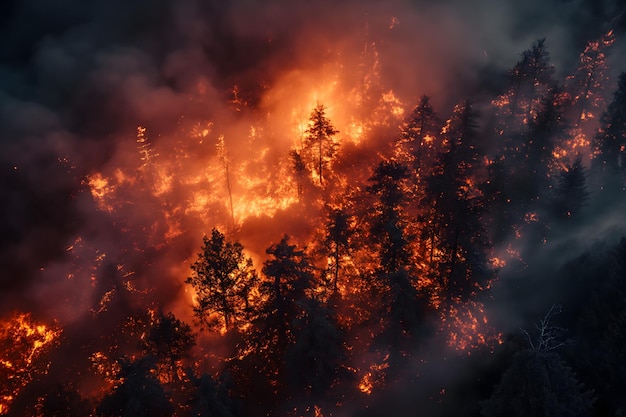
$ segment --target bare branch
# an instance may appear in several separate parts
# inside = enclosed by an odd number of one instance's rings
[[[554,317],[562,312],[562,307],[559,305],[553,304],[549,310],[539,323],[534,324],[537,334],[535,341],[526,329],[522,329],[528,340],[530,348],[534,351],[550,351],[555,350],[565,345],[567,341],[563,339],[563,335],[567,329],[550,324]]]

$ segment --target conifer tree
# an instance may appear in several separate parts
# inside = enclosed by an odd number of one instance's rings
[[[292,321],[302,313],[301,301],[305,299],[308,291],[314,283],[313,267],[303,249],[299,249],[296,245],[289,244],[289,236],[284,236],[278,244],[271,245],[265,252],[272,257],[264,263],[262,271],[266,279],[260,286],[260,292],[265,297],[265,301],[256,320],[259,331],[261,349],[268,349],[273,352],[274,360],[281,360],[288,345],[293,342]]]
[[[433,247],[436,245],[440,252],[440,259],[434,260],[437,265],[436,272],[437,278],[450,298],[469,295],[480,280],[487,279],[486,266],[486,250],[489,245],[482,223],[483,201],[475,176],[477,161],[476,143],[478,139],[476,117],[470,102],[463,102],[455,107],[454,111],[443,130],[444,148],[438,157],[433,171],[426,181],[426,201],[431,207],[426,220]]]
[[[292,168],[296,179],[297,189],[297,195],[299,200],[301,199],[304,191],[304,184],[306,180],[307,171],[306,170],[306,165],[302,157],[302,153],[296,150],[292,150],[290,153]]]
[[[493,393],[490,399],[481,404],[482,413],[483,417],[500,417],[504,416],[519,417],[535,416],[540,417],[583,417],[592,415],[592,402],[590,394],[585,392],[575,373],[563,361],[556,352],[526,350],[515,355],[509,368],[505,371],[499,384]]]
[[[583,384],[579,382],[576,374],[560,357],[558,350],[567,343],[563,338],[564,329],[554,324],[554,318],[560,311],[560,306],[552,305],[549,311],[535,327],[534,335],[524,331],[528,339],[528,347],[514,355],[509,368],[504,371],[501,381],[492,394],[490,399],[481,403],[482,415],[486,417],[513,416],[544,416],[583,417],[592,415],[592,398],[590,392],[584,391]]]
[[[178,370],[181,370],[180,361],[188,356],[191,349],[195,343],[195,337],[189,325],[176,318],[171,312],[166,314],[159,312],[150,324],[146,335],[141,341],[141,346],[145,353],[155,358],[157,366],[163,366],[169,374],[169,382],[174,382],[179,379]]]
[[[326,394],[333,384],[341,375],[340,371],[348,353],[344,345],[345,336],[339,327],[336,316],[332,311],[317,300],[308,298],[300,301],[302,313],[292,321],[294,337],[294,343],[287,348],[285,359],[285,364],[289,389],[300,396],[314,400]]]
[[[350,224],[350,215],[343,209],[334,209],[329,212],[326,226],[325,247],[332,262],[328,266],[332,281],[332,295],[337,294],[340,271],[342,266],[342,261],[343,257],[349,254],[350,248],[350,239],[354,232]]]
[[[323,185],[323,172],[325,168],[336,153],[337,144],[333,141],[333,136],[339,133],[334,127],[331,122],[326,116],[326,109],[323,105],[318,105],[312,112],[309,121],[309,126],[305,133],[305,145],[315,162],[314,165],[318,175],[320,186]]]
[[[204,236],[202,249],[191,268],[194,274],[185,281],[196,290],[197,301],[193,308],[196,316],[201,326],[206,326],[212,330],[222,329],[229,330],[240,326],[250,312],[250,293],[257,281],[257,275],[253,268],[251,259],[246,257],[243,252],[243,246],[238,242],[229,242],[219,230],[213,229],[210,238]]]
[[[522,198],[522,205],[524,212],[529,211],[527,205],[530,201],[535,201],[549,189],[549,180],[555,165],[553,152],[556,147],[564,143],[569,137],[568,126],[563,115],[568,104],[567,97],[559,86],[551,89],[542,101],[542,106],[537,116],[530,125],[527,133],[524,138],[523,150],[524,152],[519,171],[516,172],[518,179],[518,193]]]
[[[558,182],[555,191],[555,201],[554,206],[557,216],[566,217],[570,217],[578,215],[580,210],[587,200],[589,195],[586,185],[586,170],[582,163],[582,159],[579,153],[572,164],[568,164],[559,174],[557,180]]]
[[[510,88],[494,102],[501,109],[500,114],[505,125],[509,125],[507,129],[513,128],[518,129],[524,125],[530,123],[534,117],[540,105],[540,101],[552,83],[554,68],[550,63],[550,56],[545,44],[545,38],[536,41],[530,49],[526,50],[521,54],[521,58],[509,72]]]
[[[434,155],[434,140],[440,129],[436,114],[430,104],[429,96],[423,95],[413,110],[411,114],[402,125],[398,145],[403,152],[406,153],[411,163],[414,172],[418,178],[421,172],[425,171],[424,167],[429,166],[432,162]]]
[[[393,161],[381,161],[372,176],[367,191],[376,198],[373,216],[370,227],[370,237],[375,244],[378,255],[378,266],[374,272],[372,289],[381,299],[383,331],[381,335],[390,344],[391,362],[393,366],[397,366],[403,344],[409,338],[415,335],[423,308],[420,298],[415,286],[416,277],[411,259],[410,238],[406,232],[407,221],[404,217],[403,212],[407,197],[405,183],[408,176],[408,167]]]

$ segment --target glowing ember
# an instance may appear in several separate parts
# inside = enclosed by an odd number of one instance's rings
[[[0,386],[0,414],[5,413],[9,408],[12,401],[28,383],[39,374],[46,374],[48,365],[42,355],[58,340],[62,330],[56,326],[50,326],[35,323],[29,314],[15,314],[12,318],[0,321],[0,370],[0,380],[4,381]]]
[[[385,370],[390,366],[387,362],[389,358],[388,354],[383,360],[383,362],[378,364],[374,363],[369,366],[369,370],[365,373],[359,382],[358,387],[361,392],[370,396],[375,388],[380,388],[384,387],[386,376]]]
[[[492,350],[498,345],[503,343],[502,338],[502,334],[489,325],[487,317],[485,313],[483,304],[475,301],[471,301],[466,303],[458,303],[449,307],[443,318],[444,326],[448,332],[448,345],[456,350],[465,352],[469,355],[473,349],[486,346]]]

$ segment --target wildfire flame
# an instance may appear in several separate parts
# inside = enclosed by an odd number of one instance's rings
[[[389,366],[388,360],[390,355],[387,355],[381,363],[372,363],[369,368],[365,373],[358,383],[358,387],[361,392],[368,395],[371,395],[375,388],[382,388],[384,385],[386,376],[385,371]]]
[[[47,364],[45,360],[39,364],[39,360],[43,355],[58,339],[62,331],[59,327],[36,323],[28,313],[21,313],[0,321],[0,370],[0,378],[3,382],[0,386],[0,415],[7,412],[13,400],[28,383],[38,374],[47,372]]]

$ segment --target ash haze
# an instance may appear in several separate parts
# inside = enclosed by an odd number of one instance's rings
[[[563,86],[575,72],[585,45],[612,30],[616,39],[608,53],[602,105],[585,128],[590,141],[600,126],[600,115],[612,101],[620,73],[626,70],[626,7],[618,0],[473,1],[451,0],[334,1],[102,0],[4,0],[0,5],[0,311],[0,322],[18,313],[30,313],[34,321],[59,326],[65,337],[50,354],[50,372],[22,388],[12,410],[22,410],[42,395],[40,386],[64,382],[59,373],[91,366],[89,354],[115,344],[103,335],[119,332],[119,324],[138,311],[159,310],[193,324],[193,290],[185,283],[205,237],[216,227],[241,243],[259,273],[270,255],[265,250],[286,234],[314,257],[323,250],[323,225],[328,207],[349,206],[359,227],[371,221],[368,181],[380,161],[393,159],[400,128],[422,96],[427,95],[442,127],[462,100],[470,100],[476,110],[481,161],[497,159],[500,148],[492,133],[498,117],[493,102],[509,88],[508,72],[535,41],[544,38],[556,79]],[[346,385],[356,387],[368,366],[345,365],[354,381],[332,385],[344,398],[323,398],[314,405],[335,415],[379,416],[393,402],[395,415],[413,415],[419,407],[429,416],[485,414],[478,402],[488,400],[513,354],[523,343],[519,328],[529,328],[554,304],[562,305],[564,320],[581,343],[561,354],[583,382],[599,394],[595,413],[620,409],[606,387],[595,387],[596,370],[574,359],[586,350],[585,318],[594,314],[590,293],[603,297],[613,281],[604,278],[597,289],[591,282],[597,271],[613,277],[613,254],[626,231],[623,213],[626,198],[597,178],[588,177],[589,200],[573,223],[553,222],[539,233],[532,222],[492,243],[489,256],[507,261],[488,290],[475,300],[493,340],[506,346],[491,356],[459,354],[436,322],[448,312],[432,312],[411,362],[387,381],[387,388],[359,401],[349,397]],[[303,150],[311,110],[323,104],[340,146],[327,188],[318,187],[313,174],[303,182],[294,174],[289,151]],[[199,355],[226,358],[238,342],[197,328]],[[309,398],[287,393],[261,412],[313,414]],[[114,384],[103,383],[95,371],[73,385],[86,398],[101,399]],[[351,363],[387,363],[383,353],[371,347]],[[216,373],[226,368],[225,361],[197,365],[197,371]],[[527,212],[548,220],[548,206]],[[346,303],[336,313],[348,315]],[[573,153],[561,161],[573,163]],[[370,330],[360,329],[361,341]],[[593,168],[587,155],[584,167]]]

